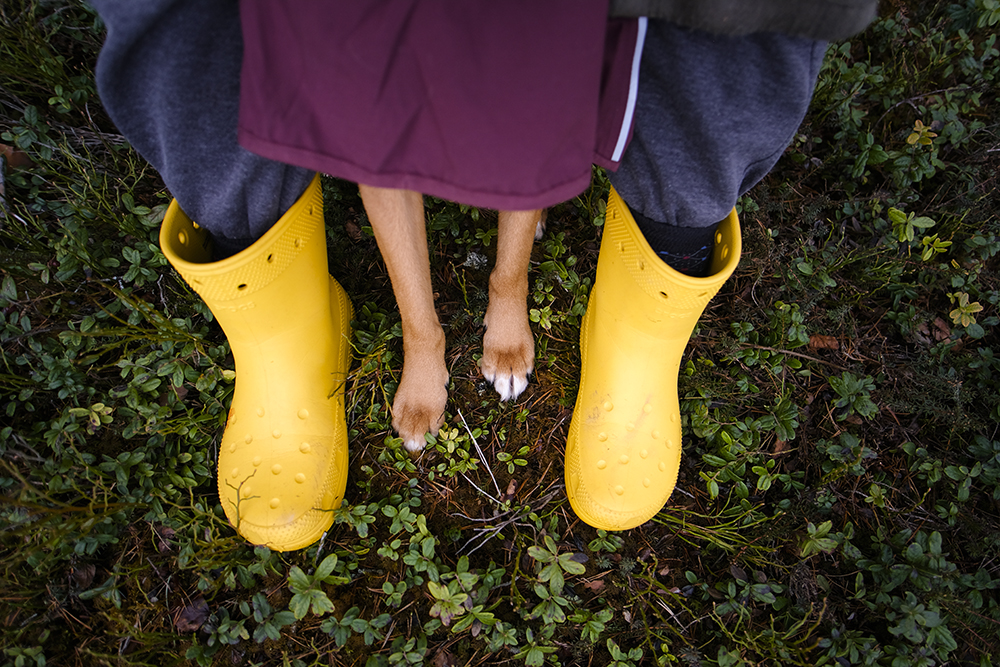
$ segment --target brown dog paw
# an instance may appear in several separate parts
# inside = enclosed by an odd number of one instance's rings
[[[393,427],[404,442],[404,446],[410,453],[418,453],[426,447],[425,433],[436,435],[444,420],[444,413],[447,401],[447,385],[449,376],[442,356],[440,360],[432,359],[438,355],[415,354],[404,356],[404,367],[402,377],[393,401]]]
[[[446,387],[425,387],[415,392],[408,391],[401,383],[393,403],[393,427],[403,442],[405,448],[412,453],[417,453],[423,450],[426,445],[425,434],[436,435],[444,420],[444,413],[447,397]]]
[[[502,401],[514,399],[524,391],[528,383],[528,376],[533,371],[534,351],[533,338],[525,316],[523,323],[518,324],[507,322],[502,325],[495,320],[488,328],[484,336],[484,350],[480,365],[480,369],[486,380],[493,384]]]

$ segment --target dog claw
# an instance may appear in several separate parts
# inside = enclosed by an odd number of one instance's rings
[[[483,375],[486,380],[493,385],[494,389],[499,395],[501,401],[506,401],[514,399],[522,393],[526,388],[528,384],[528,375],[533,369],[529,368],[526,373],[517,375],[512,368],[509,372],[492,372],[482,368]]]
[[[412,439],[404,442],[403,446],[408,452],[412,454],[416,454],[422,451],[425,447],[425,442],[421,439]]]
[[[490,345],[488,340],[484,342],[484,356],[480,363],[480,368],[484,378],[491,384],[499,395],[501,401],[507,401],[516,398],[525,390],[528,384],[528,377],[533,369],[533,345],[529,336],[526,345],[515,351],[498,353],[494,347]]]
[[[548,209],[543,209],[540,214],[539,220],[536,223],[534,238],[537,241],[542,239],[546,229],[547,215]]]
[[[511,374],[509,375],[501,375],[492,380],[495,389],[499,395],[501,401],[507,401],[515,398],[521,394],[527,387],[528,381],[526,376],[516,376]]]

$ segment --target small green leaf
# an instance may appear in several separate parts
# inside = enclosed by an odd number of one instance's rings
[[[336,567],[338,560],[336,554],[330,554],[321,563],[317,569],[314,578],[318,580],[324,580],[333,572]]]
[[[303,591],[309,588],[311,584],[310,578],[297,566],[292,566],[289,572],[289,584],[293,592],[298,592]]]
[[[0,284],[0,296],[10,301],[17,301],[17,289],[13,277],[9,275],[4,277],[3,281]]]
[[[528,550],[528,554],[534,559],[543,563],[548,563],[554,560],[556,556],[550,552],[539,547],[531,546]]]

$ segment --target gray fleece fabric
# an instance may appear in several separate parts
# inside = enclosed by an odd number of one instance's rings
[[[683,28],[668,22],[650,20],[641,66],[633,136],[617,172],[609,174],[610,180],[629,207],[654,221],[684,227],[710,227],[727,216],[741,196],[769,172],[792,139],[807,110],[825,50],[824,42],[772,33],[759,33],[743,36],[724,36]]]
[[[610,0],[610,15],[619,17],[642,16],[667,20],[683,26],[717,34],[744,35],[759,32],[773,32],[831,41],[845,39],[863,30],[877,15],[878,0]]]
[[[156,169],[186,214],[213,234],[216,259],[241,251],[265,233],[304,192],[315,172],[262,158],[242,148],[236,141],[240,74],[243,46],[237,0],[91,0],[107,26],[108,34],[98,60],[96,76],[102,102],[115,124],[133,146]]]

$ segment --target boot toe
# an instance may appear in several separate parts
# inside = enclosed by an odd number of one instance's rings
[[[348,449],[342,390],[328,398],[319,378],[301,377],[301,386],[291,385],[288,392],[273,395],[269,406],[251,386],[242,387],[237,377],[237,389],[220,449],[218,483],[220,496],[228,518],[240,534],[253,543],[284,551],[301,548],[317,540],[332,523],[332,511],[338,507],[344,494],[348,467]],[[313,388],[312,396],[295,394],[292,388],[302,389]]]
[[[663,508],[675,485],[680,457],[680,431],[676,415],[667,408],[656,410],[656,404],[667,405],[669,398],[615,396],[607,394],[586,402],[591,409],[583,408],[582,418],[574,421],[569,434],[566,458],[567,491],[574,510],[588,524],[604,530],[624,530],[635,527],[649,520]]]
[[[323,436],[301,432],[280,433],[277,429],[261,432],[256,439],[250,431],[244,432],[231,422],[223,443],[223,453],[220,457],[219,491],[228,517],[238,532],[251,542],[281,551],[287,551],[305,547],[319,539],[332,523],[332,514],[343,495],[346,484],[347,462],[347,449],[343,442],[345,438],[334,433]]]

